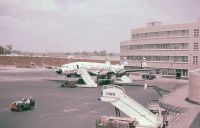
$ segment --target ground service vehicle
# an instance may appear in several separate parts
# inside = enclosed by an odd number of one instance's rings
[[[15,101],[11,103],[9,107],[10,107],[11,111],[16,111],[20,112],[24,110],[33,110],[35,105],[35,99],[31,98],[33,97],[29,97],[27,98],[23,98],[23,99],[19,101]]]

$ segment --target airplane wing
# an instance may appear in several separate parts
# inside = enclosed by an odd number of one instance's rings
[[[124,70],[125,74],[127,72],[135,72],[148,71],[152,71],[159,70],[159,68],[148,68],[144,69],[126,69]]]
[[[80,74],[81,78],[83,79],[86,84],[87,85],[83,87],[97,87],[97,85],[89,74],[87,70],[83,69],[78,69],[77,75],[78,74]]]
[[[119,69],[114,67],[111,67],[110,70],[115,73],[119,72]]]
[[[55,70],[59,68],[57,66],[47,65],[43,64],[42,66],[47,69],[54,69]]]
[[[97,75],[99,74],[99,71],[90,71],[90,73]]]
[[[115,73],[119,76],[121,76],[126,74],[127,73],[132,72],[136,72],[149,71],[155,71],[160,69],[158,68],[147,68],[145,69],[124,69],[120,70],[117,72]]]

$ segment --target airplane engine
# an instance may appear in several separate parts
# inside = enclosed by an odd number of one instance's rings
[[[125,70],[120,70],[122,71],[118,71],[116,74],[117,78],[118,77],[125,75],[126,75],[126,74]]]
[[[113,73],[107,72],[105,73],[99,73],[97,77],[100,79],[110,79],[112,77]]]

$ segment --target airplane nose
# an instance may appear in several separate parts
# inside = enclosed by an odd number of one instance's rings
[[[62,69],[59,69],[55,72],[60,75],[62,73]]]

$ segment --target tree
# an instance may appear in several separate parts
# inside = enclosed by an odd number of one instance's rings
[[[93,52],[94,55],[98,55],[98,52],[96,51]]]
[[[4,53],[3,51],[3,54],[11,54],[12,50],[12,44],[8,45],[4,48],[3,49]]]
[[[8,51],[12,52],[12,44],[10,44],[6,46],[8,50]]]
[[[0,54],[4,54],[4,49],[0,44]]]
[[[23,53],[19,50],[12,50],[12,53],[15,54],[20,54]]]
[[[106,56],[107,55],[107,51],[105,50],[104,50],[100,52],[101,56]]]

